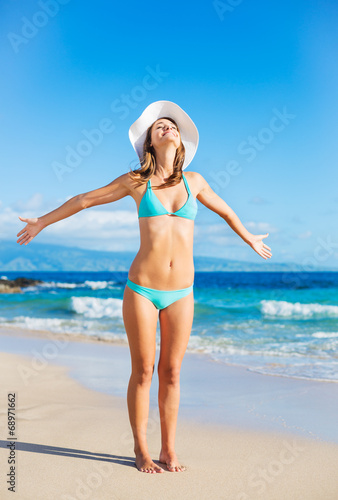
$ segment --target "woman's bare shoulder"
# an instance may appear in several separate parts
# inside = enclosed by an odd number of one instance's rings
[[[130,172],[124,173],[126,174],[121,175],[119,179],[120,179],[121,183],[123,183],[129,191],[132,196],[136,193],[144,190],[143,186],[144,182],[141,182],[137,179],[136,179],[132,177],[134,176],[130,175]]]
[[[190,187],[192,187],[196,193],[198,193],[205,187],[206,183],[205,179],[204,178],[200,173],[196,172],[189,171],[184,173],[189,183]]]
[[[118,177],[119,182],[120,182],[130,189],[132,190],[135,185],[135,181],[130,174],[130,172],[126,172]]]

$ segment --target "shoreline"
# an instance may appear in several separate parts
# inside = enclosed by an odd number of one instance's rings
[[[89,342],[94,343],[123,346],[128,347],[128,341],[118,337],[114,338],[108,337],[101,337],[97,334],[92,335],[88,335],[81,333],[63,333],[46,330],[35,330],[16,326],[6,325],[7,326],[0,325],[0,336],[9,334],[11,332],[18,336],[28,337],[30,336],[45,339],[47,336],[51,340],[56,339],[85,343]],[[246,370],[250,372],[259,374],[264,376],[290,379],[295,380],[334,384],[338,384],[338,380],[319,378],[302,377],[298,375],[275,373],[265,373],[244,364],[226,361],[222,359],[213,358],[209,353],[187,346],[186,355],[204,356],[206,360],[216,363],[220,363],[226,366]],[[158,351],[158,346],[155,347]]]
[[[138,472],[134,466],[133,443],[128,417],[126,402],[121,398],[88,389],[70,376],[70,368],[49,362],[36,376],[26,380],[25,376],[32,368],[32,357],[28,355],[0,353],[0,385],[3,396],[12,391],[16,396],[15,431],[17,439],[10,452],[7,446],[7,429],[4,429],[0,449],[1,469],[7,474],[9,452],[15,460],[13,479],[18,500],[39,500],[91,498],[118,500],[161,498],[168,500],[172,498],[201,500],[213,498],[226,498],[230,500],[305,500],[336,499],[338,494],[336,472],[338,465],[338,445],[297,436],[289,432],[283,434],[235,429],[229,426],[190,422],[179,417],[176,444],[178,456],[187,469],[184,473],[169,473],[151,475]],[[151,409],[148,428],[149,450],[153,459],[157,460],[160,446],[160,425],[157,413]],[[0,491],[2,499],[13,498],[7,489],[4,474],[1,478]]]

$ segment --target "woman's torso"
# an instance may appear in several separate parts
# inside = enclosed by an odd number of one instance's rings
[[[141,202],[150,186],[145,184],[133,190],[132,195],[136,203],[139,214],[140,240],[140,248],[130,268],[128,277],[132,281],[142,286],[162,290],[175,290],[189,287],[194,281],[193,247],[194,219],[169,214],[142,217],[139,211]],[[159,207],[163,207],[164,211],[185,213],[179,210],[187,207],[187,201],[190,206],[196,203],[192,183],[192,173],[189,172],[185,177],[187,184],[187,188],[183,178],[178,185],[158,190],[153,188],[161,182],[153,176],[150,183],[152,192],[151,196]]]

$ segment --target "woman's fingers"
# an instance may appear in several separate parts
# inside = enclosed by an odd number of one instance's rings
[[[257,253],[261,256],[266,259],[271,257],[272,255],[272,253],[266,249],[265,249],[263,245],[262,247],[257,249]]]
[[[18,244],[19,242],[21,246],[29,237],[30,239],[30,235],[27,233],[23,235],[17,242]]]
[[[17,234],[17,238],[18,237],[26,231],[26,229],[24,228]]]
[[[29,235],[26,235],[22,237],[18,242],[21,245],[27,240],[28,236]]]

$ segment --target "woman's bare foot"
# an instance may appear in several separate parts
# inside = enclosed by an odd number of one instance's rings
[[[161,451],[159,458],[159,462],[166,464],[167,468],[170,472],[181,472],[187,469],[185,468],[187,467],[180,465],[175,452],[165,452]]]
[[[135,463],[138,470],[142,472],[151,473],[161,473],[166,472],[162,468],[154,463],[148,454],[138,453],[140,454],[136,454],[136,456]]]

